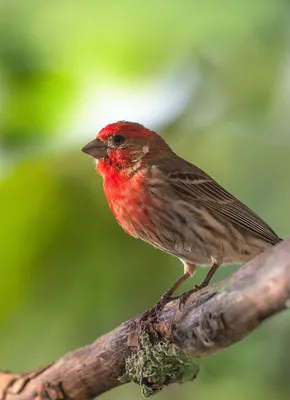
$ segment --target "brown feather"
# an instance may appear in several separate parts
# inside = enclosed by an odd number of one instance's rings
[[[163,169],[164,179],[170,184],[173,191],[179,198],[180,200],[189,201],[202,204],[206,208],[211,211],[218,214],[227,219],[235,226],[239,226],[245,229],[251,234],[260,238],[272,244],[276,244],[281,240],[271,228],[253,211],[228,192],[206,173],[197,167],[177,156],[176,164],[171,162],[171,169],[167,164],[165,169],[162,168],[166,163],[166,159],[161,165],[161,172]],[[173,169],[174,165],[178,165],[178,171]]]

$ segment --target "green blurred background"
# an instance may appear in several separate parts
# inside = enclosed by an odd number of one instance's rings
[[[123,233],[114,220],[104,198],[101,179],[95,174],[93,161],[79,151],[105,124],[122,119],[138,121],[161,133],[178,153],[204,169],[259,214],[283,237],[289,234],[290,172],[290,6],[287,0],[212,0],[146,1],[1,0],[0,5],[0,223],[1,229],[0,248],[0,368],[22,372],[45,364],[109,331],[125,320],[150,307],[182,272],[181,262]],[[201,372],[196,383],[171,386],[158,395],[158,399],[220,399],[251,400],[290,399],[290,317],[286,312],[267,322],[243,342],[200,362]],[[106,400],[140,398],[139,387],[126,385],[102,396]],[[183,286],[184,291],[204,276],[206,270],[200,270],[193,280]],[[234,267],[220,269],[215,279],[226,277]]]

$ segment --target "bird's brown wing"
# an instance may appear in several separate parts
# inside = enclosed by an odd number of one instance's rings
[[[166,178],[176,196],[188,202],[194,201],[203,205],[210,210],[229,220],[232,224],[239,225],[254,235],[257,236],[270,243],[275,244],[281,240],[275,233],[261,218],[222,187],[208,175],[198,168],[187,162],[183,171],[171,171]]]

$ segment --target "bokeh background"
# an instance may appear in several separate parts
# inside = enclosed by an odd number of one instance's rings
[[[290,231],[290,131],[290,6],[287,0],[220,0],[138,1],[134,0],[82,1],[0,0],[0,233],[0,368],[23,372],[52,361],[67,352],[88,343],[132,316],[150,307],[182,272],[181,262],[125,235],[114,221],[104,198],[101,179],[95,175],[93,162],[79,150],[106,124],[121,119],[138,121],[161,133],[178,153],[201,167],[257,212],[284,238]],[[266,323],[244,341],[216,355],[200,361],[201,372],[196,383],[168,387],[157,397],[161,399],[220,399],[251,400],[290,399],[290,316],[285,312]],[[102,396],[106,400],[140,398],[139,387],[126,385]],[[220,269],[215,279],[220,279],[233,272],[234,267]],[[197,283],[206,271],[201,269],[194,279]],[[193,280],[182,288],[190,289]]]

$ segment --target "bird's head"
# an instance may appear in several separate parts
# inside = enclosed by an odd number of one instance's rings
[[[154,132],[135,122],[120,121],[108,125],[99,132],[96,138],[87,144],[82,151],[91,156],[96,160],[98,172],[103,176],[110,172],[118,172],[124,175],[129,175],[141,167],[145,163],[149,164],[159,158],[162,158],[169,149],[169,147],[163,139]]]

